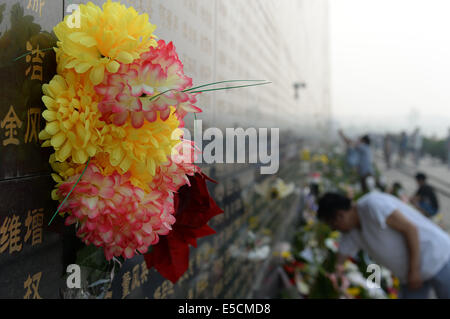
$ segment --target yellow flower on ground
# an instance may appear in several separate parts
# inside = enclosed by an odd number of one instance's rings
[[[292,255],[290,251],[283,251],[281,254],[282,257],[286,259],[288,259],[292,258]]]
[[[400,285],[399,279],[396,277],[394,277],[393,282],[393,286],[394,288],[398,288]]]
[[[327,156],[325,155],[321,155],[320,160],[321,160],[324,165],[325,163],[325,165],[329,163],[329,160]]]
[[[313,219],[309,219],[304,227],[305,230],[309,230],[312,229],[313,225],[314,227],[315,221]]]
[[[362,290],[358,287],[350,287],[352,288],[347,288],[346,292],[350,295],[354,297],[356,297],[360,295],[361,291]]]
[[[139,14],[133,7],[127,8],[118,2],[113,2],[109,0],[103,4],[103,9],[90,2],[86,5],[82,4],[70,15],[66,16],[64,20],[55,27],[54,31],[58,39],[56,51],[58,64],[58,73],[62,73],[64,69],[74,69],[79,74],[87,73],[94,85],[101,83],[104,77],[105,68],[112,73],[116,73],[120,67],[119,63],[130,64],[151,47],[156,47],[156,37],[153,33],[157,26],[150,24],[148,14]]]
[[[337,231],[332,231],[329,236],[330,238],[337,239],[340,235],[341,234]]]
[[[310,152],[308,149],[305,149],[300,152],[300,158],[304,161],[309,161],[311,159]]]

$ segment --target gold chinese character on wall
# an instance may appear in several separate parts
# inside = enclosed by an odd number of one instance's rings
[[[39,12],[39,15],[42,16],[42,9],[45,4],[45,0],[29,0],[28,2],[27,9],[30,9],[36,12]]]
[[[131,282],[130,272],[128,271],[123,275],[122,282],[122,299],[126,297],[130,294],[130,280]]]
[[[148,278],[149,271],[147,267],[146,263],[145,261],[141,263],[141,283],[143,284],[147,282]]]
[[[133,275],[131,285],[131,290],[133,290],[141,286],[140,278],[139,277],[139,273],[140,265],[138,264],[134,266],[132,271]]]
[[[113,293],[111,289],[112,289],[112,282],[110,282],[108,286],[107,290],[105,294],[104,299],[112,299],[112,297]]]
[[[42,273],[43,272],[40,272],[35,274],[31,277],[29,274],[27,279],[24,283],[24,289],[26,289],[26,292],[24,296],[24,299],[42,299],[40,295],[39,294],[39,284],[41,279]]]
[[[31,72],[31,80],[38,80],[42,81],[43,79],[43,72],[42,74],[43,69],[42,67],[44,56],[45,58],[45,53],[41,51],[38,43],[36,49],[33,49],[33,48],[32,44],[28,41],[27,40],[26,49],[30,52],[26,57],[26,63],[31,64],[26,70],[25,75],[28,76]]]
[[[20,120],[15,112],[15,111],[12,105],[11,105],[9,110],[7,114],[3,120],[1,121],[0,126],[3,129],[5,129],[4,136],[6,137],[3,141],[3,146],[6,146],[10,144],[17,145],[21,144],[20,143],[19,139],[15,138],[18,134],[17,128],[21,128],[23,123]]]
[[[31,211],[28,211],[27,217],[25,221],[25,226],[27,227],[27,231],[25,235],[24,241],[27,242],[31,235],[32,241],[32,246],[42,243],[42,239],[43,219],[44,217],[43,210],[42,208],[40,209],[35,209]]]
[[[38,133],[40,130],[40,122],[41,112],[40,108],[32,108],[28,110],[27,115],[27,128],[25,136],[25,143],[31,143],[34,139],[34,141],[38,142]]]
[[[20,229],[21,223],[19,220],[19,216],[14,215],[11,217],[6,217],[3,222],[0,228],[0,254],[4,252],[9,248],[9,253],[18,252],[22,251],[22,246],[20,234],[21,230]]]

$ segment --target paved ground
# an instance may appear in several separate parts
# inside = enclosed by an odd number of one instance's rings
[[[450,171],[447,166],[441,162],[428,157],[421,160],[418,167],[415,166],[410,158],[406,159],[403,166],[387,169],[384,159],[381,152],[375,152],[375,162],[377,166],[381,171],[389,186],[390,185],[397,181],[402,184],[408,196],[412,196],[416,192],[417,186],[414,176],[418,171],[425,173],[429,178],[429,183],[435,188],[440,205],[440,214],[435,220],[445,229],[450,233]],[[394,155],[392,162],[396,163],[397,159]]]

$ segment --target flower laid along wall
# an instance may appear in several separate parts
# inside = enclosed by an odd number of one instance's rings
[[[53,29],[58,40],[56,49],[57,75],[47,84],[43,85],[43,101],[46,107],[43,116],[47,123],[39,135],[44,147],[51,147],[55,150],[50,159],[56,186],[51,198],[60,202],[58,212],[65,217],[65,225],[76,224],[77,236],[87,245],[102,247],[106,261],[118,257],[128,259],[138,254],[144,254],[148,267],[154,267],[164,276],[174,282],[187,270],[189,262],[189,245],[196,246],[196,239],[215,233],[207,224],[212,217],[223,212],[212,199],[206,186],[208,179],[194,163],[197,153],[192,142],[183,140],[184,119],[187,114],[202,112],[195,104],[197,95],[202,93],[192,86],[192,79],[185,75],[174,45],[158,39],[153,33],[156,27],[149,22],[149,17],[119,3],[108,1],[101,8],[91,3],[81,6]],[[75,13],[80,16],[79,26],[75,27],[68,22]]]

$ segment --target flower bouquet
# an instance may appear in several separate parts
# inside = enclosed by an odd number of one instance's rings
[[[108,0],[101,8],[91,3],[81,5],[53,29],[58,40],[56,49],[57,73],[49,83],[43,85],[43,101],[47,109],[42,114],[47,123],[39,135],[44,147],[52,147],[55,151],[50,158],[50,164],[55,172],[52,176],[57,184],[51,198],[60,202],[57,212],[64,216],[66,225],[76,225],[77,235],[85,244],[103,249],[105,260],[120,258],[129,259],[138,254],[144,254],[148,267],[154,267],[165,277],[175,283],[188,268],[189,245],[196,246],[196,239],[215,233],[206,223],[213,217],[223,212],[210,196],[206,184],[209,179],[194,163],[198,153],[192,142],[183,139],[184,120],[187,114],[202,112],[195,104],[202,88],[214,84],[233,81],[225,81],[193,87],[193,80],[183,73],[183,65],[172,42],[167,43],[154,35],[156,26],[150,23],[148,14],[140,14],[133,8]],[[73,26],[74,16],[79,17],[79,25]],[[209,92],[215,89],[202,89]]]

